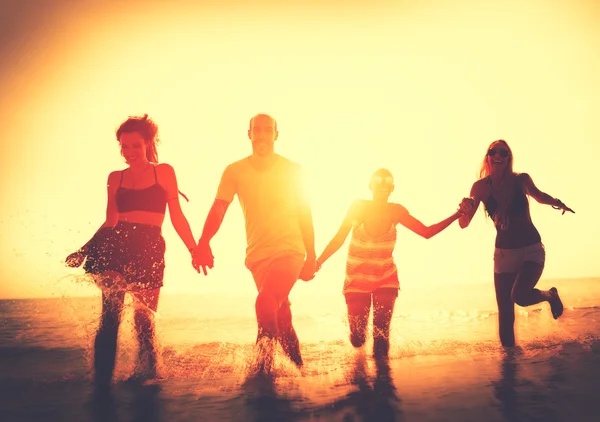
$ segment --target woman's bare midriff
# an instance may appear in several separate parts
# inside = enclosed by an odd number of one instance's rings
[[[164,214],[145,211],[130,211],[132,212],[119,213],[118,217],[119,221],[123,221],[132,223],[136,223],[155,226],[162,227],[164,220],[165,216]]]
[[[526,214],[524,214],[516,217],[510,216],[509,224],[507,229],[503,230],[497,228],[497,234],[495,244],[495,248],[510,249],[516,249],[532,245],[541,241],[541,238],[539,233]]]

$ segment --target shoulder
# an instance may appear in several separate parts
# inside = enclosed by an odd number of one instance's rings
[[[154,165],[157,172],[174,172],[174,168],[169,164],[165,163],[159,163],[155,164],[152,165]]]
[[[516,185],[525,190],[525,192],[529,193],[535,191],[536,189],[532,179],[528,173],[517,173],[519,174],[515,174]]]
[[[277,154],[277,158],[280,166],[284,167],[285,168],[290,169],[293,171],[300,172],[302,171],[302,167],[299,163],[281,155]]]
[[[353,215],[357,215],[362,213],[366,208],[369,202],[368,200],[362,199],[358,199],[354,201],[353,201],[349,208],[349,213]]]
[[[345,219],[351,222],[352,225],[356,225],[362,218],[364,211],[366,207],[367,201],[362,199],[359,199],[352,202],[348,208]]]
[[[224,170],[224,173],[237,173],[245,170],[250,168],[250,166],[249,157],[245,157],[227,165]]]
[[[480,189],[489,185],[490,181],[490,176],[486,176],[474,182],[473,187],[475,189]]]
[[[175,171],[173,167],[169,164],[165,163],[159,163],[157,164],[152,164],[155,166],[155,170],[159,178],[163,178],[167,177],[168,178],[175,177]]]
[[[475,196],[476,200],[478,197],[481,201],[485,196],[484,192],[488,189],[489,189],[489,185],[490,181],[489,176],[480,179],[474,182],[471,189],[471,196]]]
[[[393,201],[390,205],[393,213],[400,216],[403,215],[409,214],[408,210],[402,205],[397,203],[393,203]]]
[[[246,174],[251,170],[251,166],[247,156],[244,158],[231,163],[226,166],[222,173],[221,180],[222,183],[231,183],[235,184],[239,178]]]
[[[242,158],[231,163],[227,165],[227,168],[233,168],[244,167],[249,165],[249,156],[245,156],[247,157]]]
[[[121,180],[124,170],[117,170],[109,173],[107,180],[107,186],[108,190],[112,192],[116,192],[119,186],[120,186]]]
[[[109,173],[108,178],[108,183],[111,184],[115,182],[119,182],[123,174],[124,170],[117,170]]]

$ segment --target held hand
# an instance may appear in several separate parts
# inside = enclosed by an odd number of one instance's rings
[[[80,251],[77,251],[67,256],[66,261],[67,266],[74,268],[81,266],[86,257],[84,253]]]
[[[321,271],[320,270],[322,266],[322,262],[321,261],[317,259],[316,262],[315,268],[315,272]]]
[[[211,250],[210,245],[206,244],[198,244],[192,253],[192,264],[198,273],[200,273],[200,266],[205,276],[207,274],[207,268],[212,269],[214,266],[214,257]]]
[[[475,201],[473,198],[469,197],[465,197],[460,202],[458,211],[462,214],[464,215],[468,214],[473,211],[473,209],[475,205]]]
[[[313,279],[315,275],[316,269],[317,271],[317,266],[315,257],[310,257],[305,259],[305,261],[302,269],[298,278],[304,281],[309,281]]]

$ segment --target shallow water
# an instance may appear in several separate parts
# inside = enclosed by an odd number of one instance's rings
[[[181,297],[164,295],[156,318],[161,350],[161,379],[145,385],[129,380],[135,366],[136,348],[131,329],[131,311],[126,311],[120,333],[120,345],[112,397],[100,400],[91,393],[91,346],[99,312],[99,298],[64,298],[0,301],[0,406],[3,421],[55,420],[234,421],[321,421],[407,420],[412,421],[545,421],[598,420],[600,381],[600,297],[597,293],[600,279],[556,281],[566,306],[565,314],[557,322],[551,318],[547,304],[519,310],[516,327],[519,347],[508,352],[497,345],[497,312],[489,304],[489,289],[481,287],[479,300],[460,301],[460,297],[428,295],[429,301],[412,302],[410,292],[401,292],[392,324],[390,361],[377,363],[370,356],[370,342],[361,350],[354,350],[347,339],[348,330],[341,298],[318,298],[307,304],[302,297],[293,298],[294,322],[301,341],[305,367],[301,373],[278,352],[272,377],[250,375],[255,331],[252,297]],[[474,286],[470,298],[478,293]]]

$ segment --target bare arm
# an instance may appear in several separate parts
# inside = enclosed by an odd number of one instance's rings
[[[204,245],[208,245],[210,241],[218,231],[224,219],[229,203],[224,200],[220,199],[215,199],[208,214],[204,224],[203,231],[198,243]]]
[[[358,202],[354,202],[349,209],[337,232],[330,241],[317,260],[317,267],[319,268],[344,244],[353,226],[353,222],[358,206]]]
[[[161,171],[161,174],[166,181],[169,212],[171,222],[175,230],[190,252],[197,246],[188,221],[182,211],[179,199],[177,179],[173,167],[167,164],[160,164],[159,167]]]
[[[95,233],[97,233],[101,230],[107,227],[114,227],[118,221],[118,211],[116,205],[115,195],[121,175],[118,171],[109,173],[107,184],[107,204],[105,220]],[[71,267],[79,267],[82,263],[89,251],[89,246],[94,236],[91,237],[89,241],[75,252],[69,255],[66,259],[67,265]]]
[[[301,280],[308,281],[313,278],[317,268],[316,267],[315,241],[313,220],[310,205],[306,194],[305,189],[302,171],[300,165],[296,169],[295,179],[297,196],[298,200],[298,222],[301,233],[306,254],[303,267],[300,272],[299,277]]]
[[[527,194],[535,199],[539,203],[549,205],[554,207],[558,209],[563,209],[563,215],[565,211],[569,211],[574,213],[575,212],[568,207],[558,199],[553,197],[537,188],[532,179],[527,173],[523,173],[519,175],[524,187]]]
[[[217,191],[215,200],[207,216],[203,229],[203,231],[198,243],[200,245],[209,245],[210,241],[218,231],[221,225],[229,205],[237,192],[237,184],[235,175],[231,165],[229,165],[223,172]]]
[[[207,274],[206,268],[213,268],[214,260],[210,246],[210,241],[218,231],[222,223],[229,205],[237,191],[235,178],[230,165],[225,170],[221,178],[216,197],[206,218],[202,233],[197,246],[193,253],[192,265],[199,273],[201,266],[205,276]]]
[[[96,233],[102,229],[108,227],[113,227],[117,224],[118,220],[118,211],[116,205],[116,200],[115,198],[116,190],[118,186],[118,182],[121,176],[120,172],[116,171],[109,174],[107,185],[107,204],[105,221],[101,225],[96,232]],[[91,239],[79,250],[84,253],[88,253],[88,249]]]
[[[461,214],[458,210],[447,218],[437,223],[430,226],[426,226],[420,221],[405,210],[398,214],[398,222],[410,230],[426,239],[429,239],[445,229],[453,222],[458,219]]]
[[[301,204],[299,219],[299,223],[304,243],[307,258],[313,258],[316,256],[315,251],[315,247],[314,228],[311,210],[308,203]]]
[[[306,194],[305,189],[302,171],[298,166],[297,171],[296,179],[298,196],[299,216],[299,224],[302,235],[306,253],[306,259],[316,259],[315,248],[315,241],[313,219],[310,205]]]

